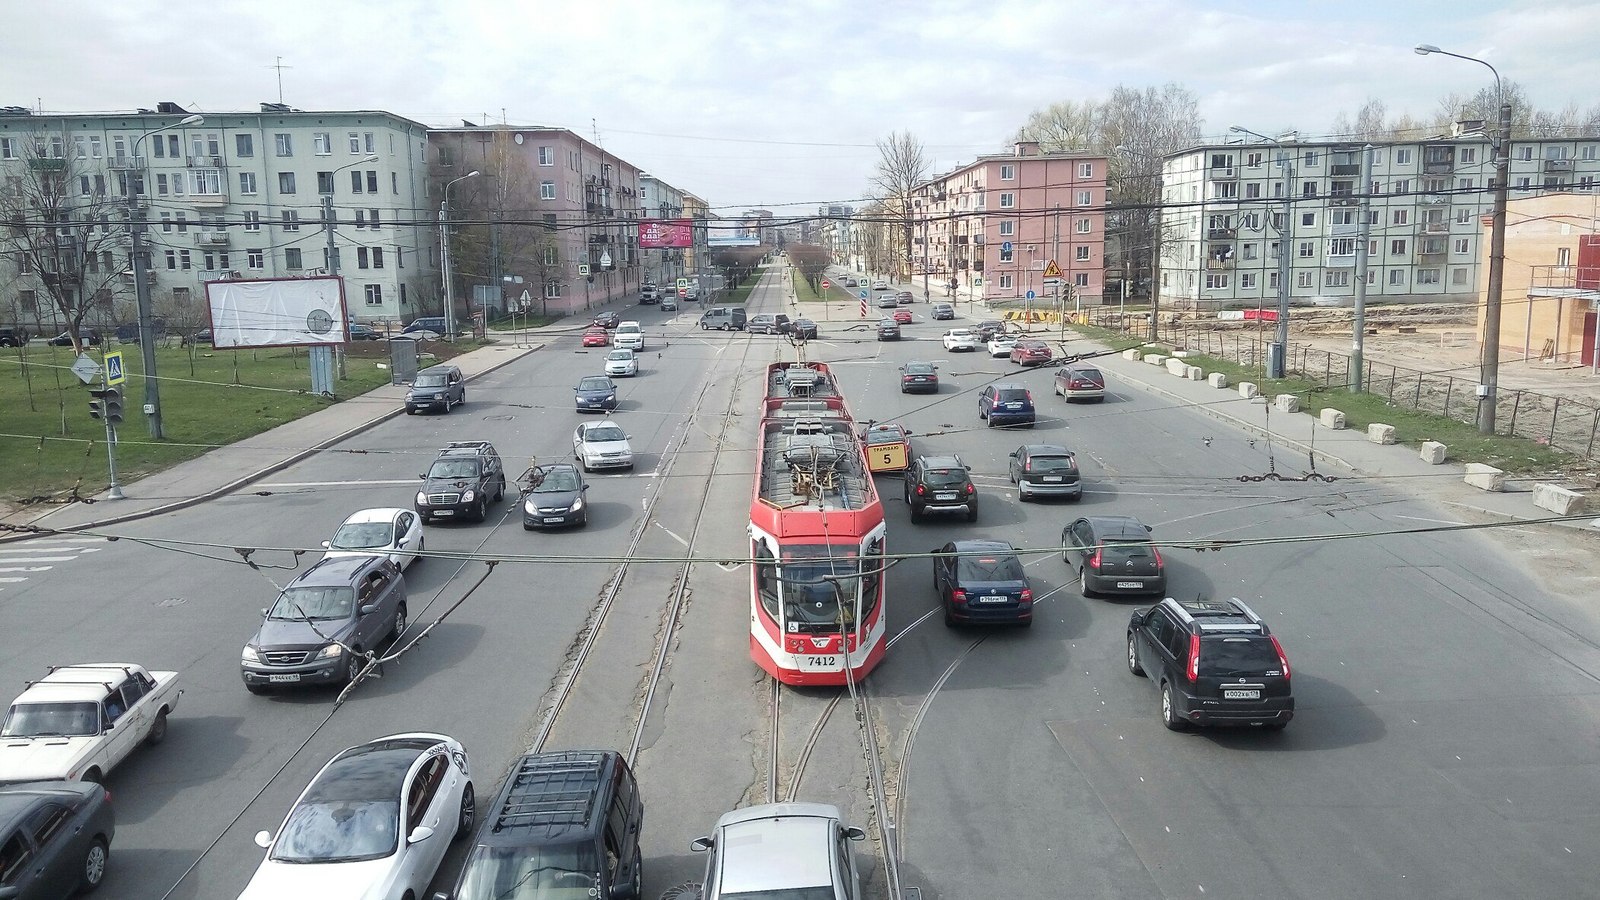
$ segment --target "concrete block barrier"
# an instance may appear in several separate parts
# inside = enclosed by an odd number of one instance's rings
[[[1259,390],[1257,384],[1245,382],[1239,384],[1238,389],[1241,398],[1250,399],[1256,398],[1259,394]]]
[[[1396,431],[1394,426],[1372,422],[1367,429],[1367,439],[1371,442],[1377,444],[1396,444]]]
[[[1504,488],[1505,475],[1502,470],[1485,464],[1475,463],[1467,463],[1464,479],[1466,484],[1489,492],[1502,492]]]
[[[1165,355],[1154,353],[1146,353],[1143,357],[1143,361],[1148,364],[1155,366],[1163,366],[1167,358]]]
[[[1319,413],[1319,421],[1322,426],[1334,430],[1342,430],[1347,427],[1346,418],[1342,411],[1332,408],[1322,408]]]
[[[1207,378],[1208,383],[1214,388],[1223,389],[1229,387],[1229,381],[1226,373],[1211,373]]]
[[[1299,412],[1300,407],[1300,401],[1298,396],[1291,394],[1280,394],[1273,398],[1274,405],[1282,412],[1289,413]]]
[[[1186,376],[1188,380],[1199,382],[1205,380],[1205,373],[1200,367],[1191,365],[1187,367]]]
[[[1179,377],[1186,377],[1187,370],[1189,365],[1180,358],[1171,357],[1165,360],[1165,367],[1169,373]]]
[[[1187,359],[1191,354],[1191,352],[1186,350],[1176,350],[1172,353],[1172,357],[1179,359]]]
[[[1534,502],[1536,506],[1559,515],[1579,515],[1585,511],[1585,496],[1575,491],[1558,485],[1546,483],[1536,483],[1534,487]]]
[[[1432,465],[1439,465],[1444,463],[1447,457],[1447,446],[1437,441],[1426,441],[1421,444],[1420,451],[1420,457],[1423,461]]]
[[[1122,358],[1131,361],[1137,361],[1141,359],[1142,351],[1138,348],[1128,348],[1121,352]]]

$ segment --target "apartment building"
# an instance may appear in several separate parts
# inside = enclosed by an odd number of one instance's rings
[[[912,277],[927,275],[930,283],[961,299],[996,301],[1025,300],[1030,290],[1041,300],[1055,296],[1044,277],[1052,260],[1061,274],[1062,294],[1097,303],[1103,292],[1107,159],[1087,153],[1040,153],[1038,142],[1017,142],[1012,153],[980,156],[973,162],[937,176],[918,186],[912,195]]]
[[[1277,302],[1280,251],[1289,253],[1289,292],[1294,303],[1333,302],[1353,296],[1363,146],[1346,142],[1288,140],[1277,144],[1222,143],[1192,147],[1164,159],[1159,295],[1164,305],[1212,307]],[[1450,135],[1434,139],[1372,144],[1367,285],[1368,298],[1405,302],[1431,300],[1475,302],[1486,274],[1480,218],[1492,209],[1493,152],[1480,122],[1459,122]],[[1600,137],[1512,142],[1509,180],[1514,198],[1550,191],[1593,191],[1600,176]]]
[[[712,271],[712,267],[708,245],[712,219],[716,218],[710,211],[709,203],[702,198],[686,191],[683,195],[683,214],[693,222],[693,245],[684,252],[684,270],[687,277],[700,276],[703,280],[701,286],[702,292],[708,291],[710,286],[708,279]]]
[[[555,316],[585,310],[616,299],[631,298],[645,280],[646,270],[637,243],[638,221],[646,216],[642,170],[568,129],[544,126],[465,126],[428,130],[428,175],[433,197],[444,200],[447,186],[451,226],[451,256],[458,315],[475,313],[464,305],[484,296],[499,297],[499,286],[522,279],[541,312]]]
[[[855,209],[850,205],[836,205],[819,206],[817,223],[818,243],[828,248],[833,259],[842,263],[852,259],[850,220],[855,216]]]
[[[1508,206],[1499,339],[1501,359],[1537,360],[1560,366],[1582,365],[1600,373],[1600,359],[1596,352],[1600,298],[1600,192],[1585,193],[1553,193],[1510,199]],[[1480,268],[1487,273],[1490,218],[1483,217]],[[1478,331],[1481,345],[1487,303],[1478,309]]]
[[[439,282],[431,256],[432,230],[416,226],[426,216],[423,125],[384,111],[301,111],[278,103],[262,103],[259,112],[205,113],[197,124],[178,126],[190,113],[172,103],[162,103],[154,110],[106,114],[44,114],[13,106],[0,110],[0,186],[8,214],[25,222],[48,216],[70,224],[56,228],[65,242],[103,247],[92,255],[62,254],[37,266],[15,233],[0,242],[0,315],[45,327],[61,325],[44,280],[67,276],[95,286],[91,324],[105,326],[130,318],[133,289],[127,230],[130,205],[145,222],[148,279],[156,315],[204,323],[203,283],[224,278],[282,278],[324,274],[335,266],[345,281],[348,308],[356,321],[409,320],[436,302]],[[330,228],[335,250],[332,260],[327,252]],[[37,209],[43,196],[52,209]],[[92,277],[115,271],[114,279]]]
[[[640,181],[643,200],[644,217],[648,219],[669,219],[680,220],[685,218],[685,196],[683,191],[649,174],[643,174]],[[674,284],[678,278],[685,277],[688,248],[641,249],[645,281],[664,287]]]

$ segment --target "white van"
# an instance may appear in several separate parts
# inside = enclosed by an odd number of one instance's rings
[[[622,321],[616,328],[613,338],[613,347],[623,349],[629,349],[639,353],[645,349],[645,338],[640,323],[636,321]]]

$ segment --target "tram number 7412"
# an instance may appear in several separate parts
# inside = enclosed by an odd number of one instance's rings
[[[831,655],[801,655],[799,658],[803,666],[807,668],[838,668],[841,664],[840,657]]]

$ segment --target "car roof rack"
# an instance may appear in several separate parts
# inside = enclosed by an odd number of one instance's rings
[[[439,452],[441,456],[450,455],[480,454],[492,451],[492,445],[489,441],[477,440],[471,441],[453,441],[448,443]]]
[[[1254,634],[1266,634],[1267,629],[1262,619],[1239,598],[1230,598],[1226,601],[1215,601],[1198,596],[1192,601],[1180,601],[1170,597],[1164,599],[1163,603],[1186,623],[1198,627],[1201,632],[1224,632]]]

